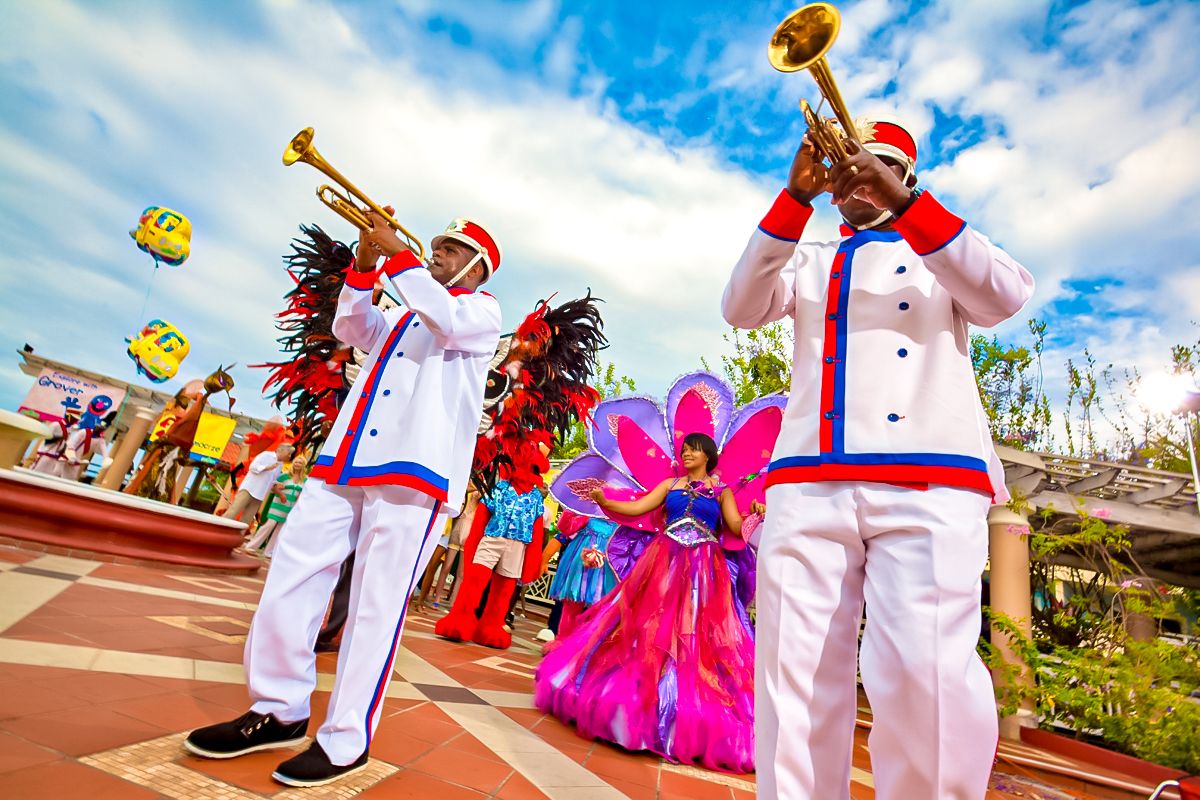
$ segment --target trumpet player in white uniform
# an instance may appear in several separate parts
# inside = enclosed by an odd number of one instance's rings
[[[260,750],[292,746],[303,743],[316,679],[314,643],[342,563],[353,550],[355,556],[349,606],[328,713],[309,749],[279,765],[272,777],[290,786],[320,786],[364,767],[392,671],[409,596],[435,548],[448,514],[456,514],[463,500],[474,449],[487,372],[501,333],[500,303],[479,288],[500,266],[500,248],[479,223],[459,218],[432,241],[432,258],[427,268],[374,211],[360,238],[356,261],[347,272],[332,331],[342,341],[369,353],[289,518],[287,533],[278,544],[247,642],[245,661],[252,708],[240,718],[193,731],[184,744],[191,752],[210,758],[229,758]],[[382,312],[371,302],[379,258],[386,257],[381,269],[403,304]]]
[[[916,145],[908,130],[882,120],[859,127],[858,141],[845,140],[846,158],[827,169],[807,135],[792,164],[787,186],[759,225],[732,273],[721,303],[725,320],[750,330],[788,316],[794,320],[793,384],[769,473],[766,518],[759,554],[756,671],[756,760],[759,797],[793,800],[845,800],[849,792],[856,700],[856,656],[874,717],[869,743],[876,796],[882,800],[983,800],[997,743],[997,717],[989,673],[974,651],[981,627],[981,575],[987,555],[987,510],[1007,497],[969,359],[968,325],[991,327],[1018,313],[1033,292],[1034,280],[1015,260],[915,185]],[[800,241],[816,199],[827,192],[845,221],[838,240]],[[867,618],[860,651],[856,642],[865,602]]]

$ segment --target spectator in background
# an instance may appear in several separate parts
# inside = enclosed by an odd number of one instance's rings
[[[266,521],[242,549],[252,552],[263,551],[269,557],[273,550],[289,513],[300,493],[307,476],[307,459],[302,456],[295,456],[281,478],[271,487],[276,496],[268,508],[266,514]]]
[[[221,516],[232,519],[242,519],[244,515],[249,522],[253,521],[267,495],[275,485],[276,479],[282,470],[282,463],[291,459],[294,454],[294,447],[286,444],[281,446],[275,451],[266,451],[260,454],[252,461],[245,477],[234,499]]]

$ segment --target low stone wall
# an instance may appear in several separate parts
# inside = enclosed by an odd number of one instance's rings
[[[181,566],[247,573],[259,570],[259,560],[232,551],[242,543],[247,524],[179,507],[21,469],[0,469],[0,535],[47,546]]]

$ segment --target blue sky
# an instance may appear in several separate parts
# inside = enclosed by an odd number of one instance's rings
[[[765,61],[766,40],[791,3],[458,2],[71,3],[9,4],[0,48],[0,348],[8,355],[28,341],[42,354],[132,379],[122,339],[135,328],[152,267],[127,236],[143,206],[165,204],[190,216],[195,230],[190,261],[155,275],[147,317],[168,318],[193,339],[183,379],[237,360],[239,409],[270,413],[257,391],[264,375],[243,366],[276,356],[272,316],[289,284],[279,259],[299,223],[318,222],[343,239],[354,232],[311,197],[319,175],[303,165],[284,170],[278,159],[288,137],[309,124],[329,160],[427,240],[452,217],[472,213],[490,224],[505,247],[505,266],[492,286],[511,325],[551,291],[574,297],[590,287],[606,300],[611,359],[651,394],[723,349],[718,300],[730,267],[782,182],[801,129],[795,102],[816,93],[808,76],[776,74]],[[895,2],[844,3],[845,28],[829,60],[853,114],[898,113],[919,134],[922,184],[1026,264],[1039,280],[1037,296],[1022,316],[997,331],[1019,341],[1030,314],[1050,320],[1049,383],[1084,346],[1117,367],[1162,368],[1171,344],[1200,338],[1200,49],[1200,3]],[[0,406],[14,409],[29,386],[10,355],[0,360]],[[837,219],[824,208],[813,223],[814,236],[832,236]]]

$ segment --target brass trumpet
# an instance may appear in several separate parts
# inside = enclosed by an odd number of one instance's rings
[[[818,2],[801,7],[785,18],[775,30],[768,47],[768,58],[773,67],[782,72],[794,72],[807,68],[814,79],[823,98],[829,105],[841,130],[834,129],[833,120],[821,117],[806,100],[801,99],[800,106],[809,130],[809,137],[816,149],[834,164],[847,159],[847,153],[843,139],[860,141],[857,129],[833,78],[825,56],[834,43],[840,30],[841,16],[837,8],[828,3]]]
[[[404,238],[406,244],[424,261],[425,254],[421,241],[382,208],[364,194],[328,163],[313,144],[314,129],[309,126],[292,138],[284,152],[282,159],[284,165],[289,166],[299,161],[309,164],[327,176],[367,207],[366,211],[359,207],[345,194],[338,191],[328,184],[323,184],[315,191],[320,201],[362,231],[373,227],[367,216],[367,211],[373,211],[383,216],[386,224]]]

